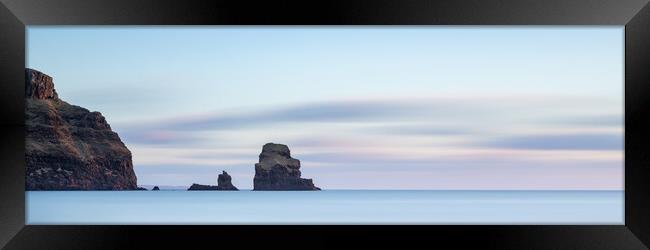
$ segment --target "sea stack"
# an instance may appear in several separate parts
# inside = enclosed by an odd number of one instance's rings
[[[154,186],[152,190],[153,191],[160,191],[159,187],[158,186]]]
[[[219,173],[217,182],[218,182],[217,190],[228,190],[237,191],[238,189],[233,185],[231,181],[232,180],[231,176],[225,171],[222,171],[222,174],[220,174]]]
[[[222,171],[222,173],[218,175],[217,183],[218,185],[217,186],[209,185],[205,185],[193,183],[188,189],[188,191],[208,191],[212,190],[225,191],[235,191],[239,190],[231,183],[232,178],[231,177],[226,171]]]
[[[259,156],[259,162],[255,164],[254,190],[321,190],[313,184],[312,179],[307,179],[301,178],[300,165],[300,161],[291,157],[289,148],[282,144],[268,143],[263,146],[261,154]]]
[[[137,180],[133,169],[131,153],[121,140],[117,133],[112,131],[104,116],[98,112],[91,112],[84,108],[69,104],[59,98],[54,86],[53,78],[41,72],[31,69],[25,69],[26,121],[25,157],[26,165],[26,190],[137,190]]]

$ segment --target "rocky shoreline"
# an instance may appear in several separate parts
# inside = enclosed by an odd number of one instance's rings
[[[25,72],[26,128],[26,151],[25,155],[26,167],[26,190],[148,190],[137,185],[137,179],[133,166],[131,152],[121,140],[118,134],[113,131],[103,115],[98,112],[92,112],[84,108],[70,104],[60,99],[54,87],[53,78],[39,71],[27,68]],[[301,178],[300,161],[291,157],[291,153],[287,145],[272,143],[266,143],[262,148],[258,162],[254,164],[255,175],[253,181],[255,191],[322,190],[313,184],[312,179]],[[240,190],[232,184],[232,177],[225,171],[218,175],[216,186],[193,183],[187,190],[192,191],[206,190],[225,191],[235,191]],[[154,186],[151,191],[159,191],[158,186]]]

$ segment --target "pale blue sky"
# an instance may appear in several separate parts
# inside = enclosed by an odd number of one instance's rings
[[[388,189],[392,188],[541,189],[622,189],[623,26],[584,27],[521,26],[427,27],[258,27],[182,26],[128,27],[73,26],[67,27],[29,26],[27,66],[53,76],[60,97],[71,103],[102,112],[132,151],[139,184],[162,185],[188,185],[192,182],[211,184],[221,168],[233,173],[235,185],[252,188],[253,167],[263,143],[270,141],[288,144],[295,157],[303,160],[303,174],[325,188]]]

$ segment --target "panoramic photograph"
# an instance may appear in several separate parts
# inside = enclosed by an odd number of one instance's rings
[[[26,225],[285,224],[532,224],[577,225],[624,224],[624,26],[322,26],[151,26],[28,26],[26,33],[25,97]]]

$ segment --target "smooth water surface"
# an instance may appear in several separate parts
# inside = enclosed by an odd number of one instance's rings
[[[26,222],[31,225],[46,224],[617,224],[622,225],[624,217],[624,200],[623,191],[450,191],[428,190],[329,190],[313,192],[305,191],[164,191],[27,191]]]

